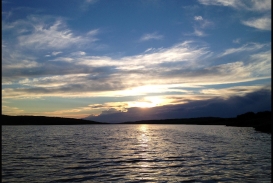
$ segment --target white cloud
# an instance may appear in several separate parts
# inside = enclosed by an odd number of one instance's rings
[[[2,40],[2,48],[3,48],[7,47],[5,41]]]
[[[253,43],[250,43],[246,44],[238,48],[231,48],[227,49],[222,53],[219,55],[220,57],[225,56],[230,54],[239,53],[237,52],[251,51],[260,49],[268,45],[266,44]]]
[[[267,11],[271,10],[271,0],[251,0],[250,3],[250,5],[249,10],[258,11]]]
[[[205,31],[202,31],[202,30],[195,27],[194,28],[194,32],[192,33],[188,33],[183,35],[190,36],[194,36],[203,37],[208,35],[203,32]]]
[[[200,26],[201,28],[205,28],[212,27],[214,25],[213,22],[209,21],[204,19],[204,20],[199,23],[201,23]]]
[[[151,52],[157,50],[154,48],[149,48],[145,50],[145,54],[147,52]]]
[[[264,30],[269,30],[270,32],[271,28],[271,18],[267,17],[264,17],[260,18],[254,18],[246,21],[242,21],[242,22],[244,25],[252,27],[257,29]]]
[[[208,28],[212,26],[213,24],[214,23],[210,21],[206,19],[205,19],[201,16],[194,16],[194,19],[196,22],[194,26],[194,32],[190,34],[185,34],[188,35],[193,35],[201,37],[207,36],[207,34],[205,34],[203,30],[206,28]]]
[[[242,39],[238,38],[231,41],[234,43],[239,44],[241,40]]]
[[[99,0],[85,0],[86,3],[91,3],[91,4],[96,2],[97,1]]]
[[[55,51],[51,53],[53,54],[51,55],[55,56],[62,53],[61,51],[57,52],[58,51]]]
[[[20,60],[20,62],[7,64],[3,64],[2,67],[5,69],[16,69],[31,68],[36,68],[41,66],[43,65],[35,61],[27,60]]]
[[[262,11],[260,12],[266,11],[270,11],[271,9],[271,0],[233,0],[198,0],[200,4],[207,5],[224,6],[240,9],[251,11]]]
[[[267,17],[270,12],[271,8],[271,0],[246,0],[248,1],[240,0],[199,0],[199,4],[200,3],[204,5],[208,5],[225,6],[234,8],[238,10],[242,10],[260,12],[264,13],[266,16],[258,18],[256,17],[249,20],[240,21],[245,25],[258,29],[263,30],[271,30],[271,17]]]
[[[236,8],[239,6],[240,6],[241,2],[240,4],[240,0],[198,0],[201,4],[205,5],[209,5],[224,6],[230,6]]]
[[[8,19],[13,15],[12,11],[7,11],[9,12],[2,12],[2,16],[6,18],[4,19]],[[3,1],[2,2],[3,4]]]
[[[4,107],[2,104],[2,114],[9,115],[20,115],[25,114],[25,111],[16,107],[13,107],[4,105]]]
[[[206,35],[203,31],[199,30],[196,28],[195,27],[194,32],[193,34],[200,37],[206,36]]]
[[[48,61],[59,61],[66,62],[70,62],[74,61],[74,58],[66,57],[60,57],[56,58]]]
[[[203,20],[202,16],[196,16],[195,15],[194,20],[199,21]]]
[[[206,65],[206,60],[215,59],[219,55],[213,55],[211,51],[205,46],[201,45],[197,46],[192,42],[182,42],[171,47],[165,48],[151,49],[141,54],[116,58],[101,56],[90,56],[81,51],[70,53],[63,57],[58,57],[51,61],[63,61],[68,62],[61,67],[57,67],[54,62],[47,62],[42,65],[36,65],[37,67],[35,76],[24,69],[21,73],[15,72],[10,68],[9,73],[16,73],[8,78],[12,80],[5,80],[5,83],[10,82],[20,84],[22,88],[6,88],[2,90],[3,98],[38,97],[47,96],[70,97],[115,96],[128,96],[143,95],[151,93],[180,92],[188,92],[183,89],[173,89],[181,85],[182,88],[186,85],[191,87],[215,84],[236,83],[261,79],[270,78],[271,58],[271,51],[257,53],[256,51],[266,46],[264,44],[250,43],[238,48],[233,48],[225,50],[220,56],[225,56],[233,53],[246,51],[250,52],[248,57],[241,61],[232,61],[226,64],[212,65]],[[21,67],[26,66],[27,62],[19,66]],[[43,68],[43,73],[36,72]]]
[[[86,34],[89,36],[94,36],[98,34],[99,33],[99,29],[93,29],[95,30],[91,30]]]
[[[80,9],[84,11],[88,10],[89,6],[99,1],[100,0],[83,0],[81,4],[80,5]]]
[[[267,52],[262,52],[255,54],[251,55],[250,58],[249,65],[247,65],[247,70],[249,70],[253,73],[251,74],[256,77],[269,76],[271,75],[271,51],[265,51]]]
[[[87,80],[89,75],[87,74],[68,74],[66,75],[59,75],[43,77],[37,77],[32,79],[26,78],[18,81],[19,84],[22,84],[26,86],[37,87],[45,87],[49,88],[52,87],[56,87],[63,86],[70,83],[83,83],[81,82]]]
[[[82,56],[86,55],[87,54],[83,51],[76,51],[78,52],[73,52],[69,55],[73,56],[77,56],[75,57]]]
[[[61,49],[69,47],[73,45],[76,46],[83,45],[87,43],[95,41],[96,39],[88,37],[79,36],[75,36],[72,31],[66,28],[65,29],[65,25],[62,20],[57,20],[54,24],[49,26],[42,23],[34,24],[33,25],[34,28],[31,33],[26,35],[22,35],[18,37],[19,43],[20,46],[25,47],[31,47],[37,49]]]
[[[154,39],[155,40],[159,40],[163,39],[163,35],[157,34],[159,33],[153,32],[155,33],[145,34],[140,38],[140,41],[146,41]]]
[[[232,96],[244,96],[251,93],[264,89],[270,90],[271,89],[270,86],[261,86],[258,85],[254,86],[238,86],[226,88],[218,89],[211,88],[209,89],[203,89],[199,92],[205,95],[217,97],[226,98],[226,99]]]
[[[102,57],[96,56],[89,56],[77,58],[77,64],[81,64],[83,65],[96,67],[101,66],[114,66],[121,70],[134,70],[137,68],[139,69],[149,65],[165,63],[174,62],[183,62],[194,63],[193,61],[202,55],[204,56],[209,53],[206,49],[206,47],[200,48],[191,48],[191,42],[184,42],[173,46],[169,48],[163,48],[155,49],[151,52],[146,51],[142,54],[124,57],[117,59],[112,59],[111,57],[101,56]],[[60,57],[53,60],[56,61],[60,61]]]
[[[11,2],[3,0],[2,1],[3,4],[7,4],[11,3]]]

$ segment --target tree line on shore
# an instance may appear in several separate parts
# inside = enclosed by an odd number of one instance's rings
[[[192,118],[169,119],[153,120],[132,121],[128,122],[118,123],[121,124],[183,124],[206,125],[224,125],[228,126],[249,127],[254,127],[256,130],[271,133],[271,123],[272,115],[271,111],[262,111],[264,112],[259,112],[255,113],[253,112],[249,112],[242,114],[236,116],[238,117],[232,118],[206,117]],[[77,125],[82,124],[80,125],[87,124],[110,124],[108,123],[104,123],[87,120],[81,119],[66,118],[56,117],[34,116],[10,116],[2,114],[1,119],[1,124],[4,125]]]

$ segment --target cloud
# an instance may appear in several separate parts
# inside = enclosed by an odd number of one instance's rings
[[[59,117],[63,117],[65,116],[69,118],[77,118],[79,119],[84,118],[82,117],[90,114],[90,108],[88,107],[77,107],[75,108],[71,108],[56,110],[54,108],[52,109],[45,109],[45,111],[35,111],[29,112],[29,114],[25,111],[21,114],[24,115],[41,116],[46,116]],[[11,111],[10,115],[18,115],[18,114]],[[41,99],[39,99],[40,101],[38,102],[43,102],[45,101],[41,101]]]
[[[243,21],[242,22],[244,25],[252,27],[258,29],[262,30],[266,30],[271,31],[271,18],[267,17],[263,17],[261,18],[253,18],[249,20]]]
[[[49,16],[37,16],[31,15],[26,18],[8,23],[3,21],[3,31],[9,35],[8,42],[6,36],[2,42],[2,55],[3,81],[8,82],[13,81],[21,77],[27,77],[44,76],[48,74],[67,74],[75,71],[77,73],[87,69],[77,67],[75,68],[71,65],[62,66],[58,63],[54,64],[50,63],[48,59],[54,60],[54,58],[62,58],[66,61],[72,61],[72,58],[60,57],[60,54],[64,55],[70,50],[67,48],[72,48],[76,50],[84,45],[91,49],[92,49],[98,45],[93,42],[97,40],[94,36],[98,34],[99,30],[97,29],[91,30],[86,34],[75,36],[72,30],[68,29],[63,19]],[[83,51],[74,51],[68,56],[75,58],[87,54]],[[43,53],[44,57],[39,56]],[[27,30],[23,32],[20,30]]]
[[[231,54],[244,51],[249,51],[248,56],[241,61],[232,61],[226,64],[208,65],[207,61],[220,57],[212,54],[208,47],[200,45],[196,46],[193,42],[183,42],[168,48],[163,48],[153,49],[153,51],[131,56],[127,56],[119,58],[114,58],[103,56],[90,56],[82,51],[78,51],[70,53],[61,57],[57,57],[49,61],[41,63],[37,62],[30,58],[24,62],[20,62],[11,64],[5,60],[3,63],[2,81],[5,83],[12,83],[17,86],[3,89],[2,93],[4,98],[17,98],[31,96],[57,96],[68,97],[113,96],[132,96],[152,94],[156,93],[181,92],[185,94],[189,90],[175,90],[174,87],[187,86],[194,87],[214,84],[237,83],[262,79],[270,78],[271,58],[271,51],[257,52],[262,48],[267,48],[265,44],[250,43],[238,48],[229,49],[220,54],[221,58]],[[18,54],[15,60],[22,58],[22,55]]]
[[[55,83],[51,83],[51,84],[46,81],[44,81],[44,85],[40,84],[35,86],[35,81],[33,86],[32,84],[34,83],[18,83],[22,85],[29,86],[29,85],[32,87],[24,87],[13,89],[15,88],[8,88],[2,89],[3,98],[28,98],[51,97],[82,97],[105,96],[112,96],[113,94],[114,93],[110,91],[121,90],[125,89],[120,82],[116,81],[116,84],[114,81],[110,81],[105,83],[102,83],[94,81],[89,84],[82,83],[83,81],[80,83],[73,84],[72,82],[66,83],[61,83],[57,81]],[[38,85],[41,85],[40,88]],[[43,81],[39,81],[40,83]],[[79,79],[78,77],[76,80]],[[62,81],[64,80],[59,80]]]
[[[14,64],[5,64],[3,67],[3,68],[8,69],[17,69],[32,68],[36,68],[42,65],[43,64],[40,64],[37,62],[29,60],[24,60],[26,59],[22,60],[21,59],[20,63]]]
[[[147,49],[146,49],[144,53],[149,52],[156,51],[156,49],[154,48],[149,48]]]
[[[101,115],[106,115],[113,114],[119,112],[121,112],[113,108],[110,108],[110,109],[103,111],[102,111]]]
[[[259,0],[261,1],[253,0],[246,1],[242,0],[198,0],[200,4],[206,5],[223,6],[227,7],[231,7],[238,10],[242,10],[256,12],[263,13],[267,16],[256,18],[258,17],[253,18],[249,20],[245,20],[241,21],[244,25],[252,27],[257,29],[264,30],[271,30],[271,17],[268,16],[271,10],[271,0]]]
[[[260,11],[264,11],[271,10],[271,0],[261,0],[257,1],[255,0],[251,0],[251,4],[252,3],[250,8],[251,10]]]
[[[120,112],[121,111],[126,111],[126,108],[128,108],[128,102],[106,102],[108,103],[100,104],[92,104],[87,107],[90,107],[92,109],[97,109],[105,111],[109,113],[109,110],[113,112],[110,113]]]
[[[55,56],[62,53],[61,51],[57,52],[55,51],[51,53],[53,54],[51,55]]]
[[[21,114],[22,115],[24,114],[25,116],[25,111],[16,107],[12,107],[4,105],[2,105],[2,114],[9,115],[15,115],[13,114],[19,115]]]
[[[243,96],[232,96],[226,99],[219,98],[217,97],[206,100],[191,101],[191,102],[185,104],[173,105],[169,105],[151,108],[128,108],[127,112],[110,111],[111,113],[104,112],[97,116],[92,115],[84,119],[86,119],[103,122],[108,122],[115,123],[119,122],[138,121],[142,120],[163,119],[185,118],[200,117],[235,117],[240,114],[250,111],[257,112],[262,111],[271,110],[271,91],[267,89],[262,89],[254,91]]]
[[[198,0],[199,2],[200,3],[204,5],[208,5],[223,6],[229,6],[235,8],[239,7],[240,5],[241,7],[241,2],[238,0]]]
[[[91,4],[97,2],[99,0],[85,0],[86,3],[90,3]]]
[[[251,55],[250,58],[250,63],[247,67],[247,69],[251,71],[253,76],[269,76],[271,73],[271,51],[267,51],[263,52]]]
[[[256,51],[264,47],[268,46],[268,44],[251,43],[246,43],[248,44],[245,44],[242,46],[238,48],[231,48],[227,49],[222,53],[218,56],[220,57],[236,53],[248,51]]]
[[[13,12],[12,11],[4,12],[3,10],[2,15],[2,16],[6,18],[3,19],[9,19],[13,14]],[[2,2],[4,5],[3,1]]]
[[[8,4],[12,2],[6,1],[3,0],[2,3],[4,4]]]
[[[195,15],[194,20],[199,21],[203,20],[202,16],[196,16]]]
[[[143,35],[140,39],[140,41],[147,41],[155,39],[153,40],[159,40],[163,39],[164,36],[159,34],[155,32],[154,33],[146,34]]]
[[[201,89],[200,92],[201,93],[207,96],[212,96],[219,97],[225,99],[227,99],[231,97],[238,96],[239,96],[243,97],[249,94],[255,92],[253,91],[266,90],[271,90],[270,86],[234,86],[235,87],[225,88],[217,89],[213,88],[205,89]]]
[[[90,5],[92,5],[98,2],[100,0],[82,0],[82,2],[80,6],[80,9],[83,11],[87,11]]]
[[[258,0],[260,1],[254,0],[245,1],[243,0],[198,0],[200,4],[207,5],[222,6],[231,7],[237,9],[241,9],[251,11],[261,11],[259,12],[267,11],[271,10],[271,0]]]
[[[201,48],[191,48],[191,42],[186,42],[181,43],[177,44],[169,48],[161,48],[155,49],[151,52],[144,51],[144,53],[136,55],[123,57],[115,59],[110,57],[102,56],[89,56],[77,58],[76,64],[81,65],[92,67],[111,66],[118,70],[116,71],[126,71],[144,68],[144,67],[148,66],[147,68],[154,66],[154,64],[158,64],[172,62],[187,62],[189,63],[202,55],[206,55],[209,51],[205,47]],[[51,61],[66,61],[64,57],[60,58],[57,58]],[[67,57],[70,62],[71,57]]]
[[[86,43],[94,41],[95,40],[89,39],[84,38],[86,37],[78,36],[74,36],[71,30],[67,29],[64,28],[64,24],[61,20],[57,20],[54,24],[49,26],[48,28],[42,24],[34,25],[34,29],[30,34],[26,35],[22,35],[18,37],[19,43],[20,46],[25,47],[31,47],[37,49],[49,49],[47,48],[56,49],[61,49],[69,47],[73,45],[75,46],[82,45],[86,44]]]
[[[91,30],[86,34],[89,36],[95,36],[99,33],[99,29],[93,29],[95,30]]]
[[[189,34],[185,34],[188,35],[193,35],[201,37],[207,36],[207,34],[205,34],[203,30],[212,26],[213,24],[212,22],[206,19],[205,19],[201,16],[194,16],[194,19],[196,23],[195,22],[194,28],[194,32]]]
[[[78,52],[73,52],[69,55],[73,56],[78,57],[86,55],[87,54],[83,51],[76,51]]]
[[[194,31],[193,35],[195,35],[201,37],[206,36],[206,34],[202,31],[195,28]]]
[[[194,32],[192,33],[187,33],[183,35],[188,36],[194,36],[203,37],[208,35],[204,33],[205,32],[200,29],[195,27],[194,28]]]
[[[241,40],[242,39],[238,38],[231,41],[234,43],[239,44]]]
[[[3,31],[7,32],[8,31],[13,34],[14,42],[17,41],[16,49],[34,49],[38,50],[57,49],[59,50],[71,47],[71,46],[78,47],[89,45],[94,42],[98,40],[95,36],[99,33],[98,29],[91,30],[85,35],[75,35],[71,29],[67,28],[65,21],[61,18],[56,18],[48,16],[37,16],[33,15],[26,18],[28,19],[23,19],[8,23],[4,21],[3,24]]]

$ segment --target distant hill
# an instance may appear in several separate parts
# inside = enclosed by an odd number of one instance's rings
[[[80,119],[67,118],[55,117],[36,116],[14,116],[2,115],[1,118],[1,124],[4,125],[70,125],[89,124],[105,124],[107,123],[103,123],[92,121]]]
[[[152,120],[146,120],[131,122],[125,122],[119,124],[189,124],[206,125],[226,125],[230,120],[231,119],[227,118],[209,117],[202,117],[198,118],[190,118],[174,119],[170,119]]]
[[[151,120],[145,120],[132,122],[128,122],[120,123],[121,124],[182,124],[203,125],[224,125],[228,126],[245,127],[253,127],[256,129],[255,130],[268,133],[272,133],[272,127],[271,123],[272,115],[271,111],[263,111],[265,112],[260,112],[256,113],[252,112],[248,112],[243,114],[238,115],[236,118],[227,118],[207,117],[195,118],[173,119]]]
[[[249,112],[239,115],[235,118],[229,118],[207,117],[194,118],[174,119],[150,120],[146,120],[130,122],[116,123],[117,124],[181,124],[204,125],[221,125],[243,127],[254,127],[258,131],[269,133],[272,133],[272,115],[271,111],[266,111],[257,113]],[[56,117],[34,116],[15,116],[1,115],[1,124],[4,125],[70,125],[93,124],[111,124],[109,123],[104,123],[87,120],[81,119],[66,118]]]

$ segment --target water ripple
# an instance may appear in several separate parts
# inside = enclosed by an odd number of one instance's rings
[[[271,134],[258,133],[250,128],[238,128],[221,126],[167,125],[82,125],[77,126],[2,126],[2,182],[209,182],[271,182]]]

